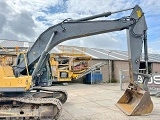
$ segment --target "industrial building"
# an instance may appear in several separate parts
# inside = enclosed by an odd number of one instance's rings
[[[128,76],[129,76],[128,71],[129,68],[128,63],[128,52],[126,51],[110,50],[106,49],[90,48],[81,47],[73,46],[59,45],[55,47],[54,47],[50,53],[60,53],[64,52],[77,53],[77,52],[85,54],[92,57],[92,60],[89,61],[89,66],[91,66],[99,62],[106,62],[108,63],[99,69],[98,70],[103,76],[103,82],[119,82],[120,74],[120,72],[122,72],[124,81],[127,82],[129,81]],[[24,41],[10,40],[1,40],[0,43],[1,50],[0,52],[1,60],[0,62],[2,62],[2,59],[4,55],[8,55],[7,56],[5,61],[12,65],[14,62],[16,58],[16,53],[20,52],[21,51],[27,51],[33,44],[33,42]],[[160,73],[160,54],[149,54],[149,64],[148,62],[149,69],[149,73]],[[142,54],[140,68],[140,72],[144,72],[145,70],[145,65],[143,56]],[[10,51],[9,53],[7,52]]]

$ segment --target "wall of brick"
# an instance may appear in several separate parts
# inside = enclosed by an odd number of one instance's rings
[[[103,76],[103,82],[108,82],[109,78],[109,74],[107,73],[109,73],[108,69],[108,65],[109,64],[105,65],[102,67],[101,68],[101,72]],[[96,59],[89,61],[89,66],[95,65],[96,63],[103,62],[109,62],[106,60],[94,60]]]
[[[124,82],[128,82],[129,80],[129,74],[128,69],[129,71],[129,65],[127,61],[114,61],[114,72],[113,70],[114,74],[114,79],[116,79],[119,83],[120,77],[120,75],[119,74],[122,69],[123,81]]]
[[[101,71],[103,75],[103,81],[105,82],[109,82],[109,78],[112,73],[112,79],[116,79],[118,83],[120,79],[120,70],[122,70],[122,78],[123,82],[129,82],[130,78],[129,77],[129,66],[128,61],[125,61],[115,60],[110,62],[113,64],[110,64],[114,66],[112,67],[113,66],[108,66],[108,64],[102,67],[101,70]],[[160,73],[160,63],[152,63],[152,73]],[[108,60],[91,60],[89,63],[90,66],[95,64],[99,62],[104,62],[104,61],[108,62]],[[110,68],[110,72],[109,74],[109,70]]]
[[[152,63],[152,73],[160,73],[160,63]]]
[[[124,77],[123,76],[123,81],[126,82],[130,81],[129,80],[129,74],[128,70],[129,66],[127,61],[110,61],[110,66],[108,66],[108,64],[103,66],[101,69],[101,73],[103,74],[103,82],[111,82],[108,80],[114,79],[118,81],[116,82],[119,82],[119,71],[122,70],[126,70],[128,71],[123,71],[122,73]],[[99,62],[103,62],[105,61],[109,63],[109,61],[107,60],[93,60],[89,61],[89,66],[91,66]],[[110,79],[109,78],[110,76]]]

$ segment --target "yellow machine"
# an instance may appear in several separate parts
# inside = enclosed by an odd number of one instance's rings
[[[99,34],[110,32],[119,31],[125,29],[127,30],[127,35],[129,62],[130,83],[124,94],[117,103],[117,107],[121,109],[125,114],[130,115],[139,115],[148,114],[152,112],[153,106],[149,93],[147,89],[147,84],[150,76],[146,72],[145,74],[141,74],[144,78],[143,82],[141,86],[138,83],[138,74],[142,49],[144,44],[145,61],[146,63],[146,69],[148,69],[147,63],[148,59],[147,42],[147,26],[144,14],[141,9],[137,4],[134,8],[113,12],[108,12],[101,14],[80,19],[75,20],[67,19],[60,23],[56,25],[52,26],[46,30],[41,34],[33,45],[28,51],[25,56],[21,54],[17,57],[17,61],[13,67],[13,72],[15,76],[13,78],[13,74],[7,70],[12,68],[0,68],[3,75],[0,80],[0,93],[0,118],[12,118],[10,119],[20,118],[24,119],[35,118],[41,119],[48,118],[49,120],[53,119],[57,119],[60,117],[62,109],[62,105],[67,99],[67,93],[62,90],[57,90],[49,89],[49,87],[44,88],[39,86],[51,86],[53,81],[50,63],[49,56],[49,51],[54,47],[60,43],[67,40]],[[92,20],[100,17],[107,17],[115,13],[121,12],[128,10],[132,10],[130,16],[124,17],[114,20]],[[66,74],[62,72],[62,76],[66,76]],[[11,75],[12,79],[7,76]],[[5,81],[8,79],[9,83]],[[32,76],[30,81],[30,76]]]
[[[89,63],[88,63],[91,59],[91,57],[84,54],[84,53],[77,52],[76,53],[74,48],[67,47],[68,46],[63,46],[63,53],[53,53],[50,55],[50,59],[52,72],[53,78],[54,76],[53,82],[61,81],[63,82],[67,81],[71,81],[77,79],[79,75],[80,75],[86,71],[89,67]],[[65,48],[67,48],[67,50],[70,50],[66,52]],[[60,47],[62,47],[61,45]],[[64,51],[65,49],[65,53]],[[84,52],[83,50],[82,52]]]
[[[16,60],[17,53],[16,55],[15,51],[10,51],[2,46],[0,46],[0,47],[2,51],[2,53],[0,55],[0,66],[9,66],[13,65],[15,58]]]

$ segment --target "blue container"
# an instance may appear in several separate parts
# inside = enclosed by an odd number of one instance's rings
[[[103,80],[102,74],[98,73],[90,73],[86,75],[86,79],[85,83],[88,84],[92,84],[90,83],[94,84],[99,83]]]

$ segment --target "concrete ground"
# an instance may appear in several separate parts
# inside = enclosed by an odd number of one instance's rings
[[[67,102],[63,105],[63,111],[61,116],[59,120],[136,120],[156,120],[160,119],[160,98],[152,97],[151,98],[154,104],[154,108],[151,114],[143,116],[127,116],[115,106],[115,104],[124,93],[124,91],[120,91],[120,89],[119,84],[111,84],[106,83],[102,84],[96,84],[92,85],[80,84],[70,84],[67,86],[52,86],[55,88],[60,88],[66,90],[68,93],[68,98]]]

